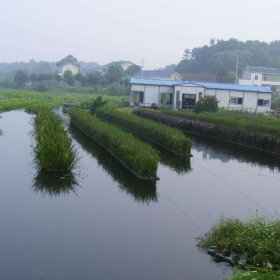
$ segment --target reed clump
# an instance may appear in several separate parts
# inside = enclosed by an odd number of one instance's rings
[[[246,260],[247,265],[252,266],[255,268],[275,270],[280,270],[280,220],[270,221],[260,218],[256,218],[244,223],[238,219],[222,219],[218,224],[213,226],[211,230],[204,236],[199,239],[199,245],[202,249],[207,250],[213,246],[217,245],[225,251],[228,251],[230,255],[239,257]]]
[[[178,129],[170,127],[152,120],[142,118],[131,113],[125,110],[119,109],[112,109],[102,108],[97,111],[97,116],[101,118],[109,121],[121,126],[122,127],[141,137],[148,139],[154,143],[159,145],[172,151],[180,155],[190,155],[191,145],[192,147],[192,142],[183,132]]]
[[[99,119],[87,112],[79,109],[70,110],[71,122],[85,134],[107,149],[110,152],[125,165],[140,177],[147,177],[154,178],[156,177],[159,155],[151,146],[137,139],[130,134],[114,126]]]
[[[60,172],[71,171],[76,165],[78,160],[77,151],[68,133],[63,126],[59,120],[52,111],[46,108],[39,108],[37,107],[35,111],[36,115],[34,121],[34,129],[33,134],[35,138],[36,142],[34,149],[35,157],[34,161],[36,165],[39,170],[52,171],[62,171]]]

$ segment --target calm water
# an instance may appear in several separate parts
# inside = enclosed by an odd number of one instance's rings
[[[198,250],[196,246],[196,237],[206,233],[222,216],[249,219],[257,214],[270,218],[279,217],[280,207],[280,178],[278,161],[270,156],[239,147],[231,147],[224,144],[196,139],[192,150],[193,158],[189,161],[180,160],[169,154],[164,153],[158,171],[159,180],[156,184],[139,182],[131,176],[109,155],[93,143],[89,141],[74,128],[70,127],[70,131],[79,148],[80,161],[75,178],[50,177],[36,173],[32,166],[32,138],[30,133],[32,129],[31,116],[21,111],[1,114],[0,124],[3,134],[0,138],[0,229],[0,279],[8,280],[13,279],[50,279],[85,280],[89,279],[152,280],[211,279],[218,280],[231,275],[231,269],[225,265],[213,263],[209,256]]]

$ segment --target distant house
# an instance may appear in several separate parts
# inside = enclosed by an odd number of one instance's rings
[[[119,64],[125,72],[130,66],[135,65],[135,64],[129,61],[121,61],[123,60],[119,61],[112,62],[102,66],[102,69],[103,73],[106,73],[109,66],[113,64]]]
[[[66,63],[58,67],[58,75],[63,76],[64,72],[69,70],[70,71],[71,71],[73,75],[77,75],[75,74],[79,73],[79,68],[78,66],[71,63]]]
[[[269,88],[261,86],[251,86],[231,84],[226,84],[206,82],[184,81],[153,79],[142,79],[132,78],[130,82],[131,88],[131,105],[135,105],[135,104],[149,107],[153,104],[160,106],[164,105],[165,106],[176,109],[188,109],[193,108],[199,98],[206,96],[212,96],[217,98],[219,107],[231,110],[238,110],[263,113],[271,110],[271,96],[272,92]]]
[[[153,79],[173,80],[183,80],[181,75],[178,73],[173,71],[157,70],[159,71],[153,70],[145,70],[137,73],[134,77],[134,78]]]
[[[242,78],[238,80],[240,85],[249,85],[266,86],[268,87],[274,92],[280,93],[280,70],[276,68],[256,67],[248,66],[243,70],[242,74]]]

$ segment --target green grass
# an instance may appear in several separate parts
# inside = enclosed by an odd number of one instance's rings
[[[35,138],[36,142],[34,148],[35,157],[34,161],[38,170],[44,170],[50,172],[58,171],[61,172],[69,172],[76,166],[78,158],[77,155],[77,151],[69,135],[65,130],[61,123],[51,110],[44,108],[36,108],[36,115],[34,121],[34,129],[33,134]]]
[[[91,138],[102,144],[104,146],[114,154],[130,168],[136,172],[139,176],[146,177],[156,177],[157,169],[159,158],[158,152],[154,150],[151,146],[137,139],[130,134],[125,132],[120,129],[97,118],[82,110],[75,109],[70,111],[71,122],[87,135]]]
[[[37,106],[42,106],[50,108],[54,108],[59,106],[65,102],[73,101],[79,105],[82,105],[86,107],[88,103],[92,102],[100,94],[80,93],[72,93],[60,91],[37,92],[29,90],[18,90],[4,89],[0,89],[0,111],[8,111],[12,110]],[[109,101],[110,104],[115,104],[125,98],[124,97],[118,96],[110,96],[102,95],[104,99]]]
[[[276,137],[280,137],[280,119],[272,116],[257,115],[244,112],[228,111],[220,111],[216,113],[205,112],[199,113],[195,113],[191,111],[185,111],[165,110],[163,113],[171,116],[206,122],[230,128],[235,129],[242,132],[254,132],[262,134],[266,134],[271,135]]]
[[[97,116],[109,121],[117,124],[137,135],[145,137],[149,139],[155,143],[158,143],[163,146],[173,151],[178,154],[183,155],[189,155],[192,143],[190,139],[182,132],[178,129],[172,128],[166,125],[147,119],[137,116],[126,110],[121,109],[117,109],[113,110],[104,108],[97,111]]]
[[[247,260],[249,264],[257,269],[262,268],[270,268],[274,270],[280,270],[280,220],[272,221],[267,221],[264,219],[256,218],[246,223],[241,221],[238,219],[222,219],[218,224],[213,226],[211,230],[204,236],[199,239],[199,247],[205,250],[209,249],[213,245],[218,245],[230,251],[232,255],[237,255]]]

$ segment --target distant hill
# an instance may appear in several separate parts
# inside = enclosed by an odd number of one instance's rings
[[[194,77],[198,80],[210,80],[220,82],[234,82],[235,80],[236,58],[239,57],[239,63],[238,74],[240,76],[243,69],[247,66],[255,66],[280,68],[280,40],[269,43],[257,41],[248,41],[244,42],[234,39],[226,40],[228,41],[211,39],[210,45],[206,45],[192,49],[193,50],[186,49],[183,58],[175,68],[175,71],[182,73],[184,77]]]

